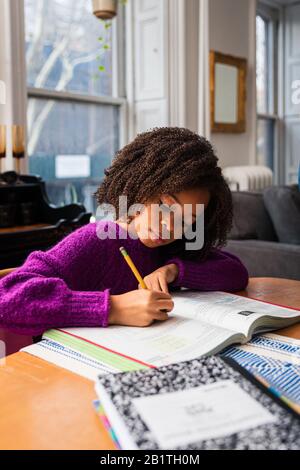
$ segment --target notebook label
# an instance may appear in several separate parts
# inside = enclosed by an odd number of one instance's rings
[[[230,380],[225,380],[181,391],[138,398],[132,401],[142,419],[153,434],[161,449],[170,449],[207,439],[220,437],[275,422],[276,418],[259,403],[251,397],[238,385]]]

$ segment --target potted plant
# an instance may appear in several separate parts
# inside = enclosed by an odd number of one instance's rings
[[[114,18],[117,14],[117,0],[93,0],[93,12],[96,17],[103,20],[108,20]]]

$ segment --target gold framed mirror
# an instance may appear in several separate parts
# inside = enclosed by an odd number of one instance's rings
[[[242,133],[246,131],[246,90],[247,68],[247,61],[246,59],[224,54],[214,51],[210,51],[210,84],[211,128],[212,132],[233,133]]]

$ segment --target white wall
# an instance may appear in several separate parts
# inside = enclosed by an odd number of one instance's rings
[[[255,30],[256,0],[209,0],[210,28],[210,49],[220,52],[248,59],[247,107],[247,124],[246,133],[240,134],[235,134],[213,133],[211,137],[212,142],[216,149],[219,157],[221,166],[242,165],[254,164],[256,157],[256,95],[255,40]]]

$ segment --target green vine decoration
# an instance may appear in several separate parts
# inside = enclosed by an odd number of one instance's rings
[[[104,34],[103,34],[97,38],[100,44],[100,54],[96,57],[97,61],[101,61],[101,55],[102,55],[107,51],[111,49],[111,44],[109,40],[110,34],[109,34],[113,23],[112,20],[107,20],[99,19],[99,21],[103,24],[104,28]],[[106,70],[105,66],[101,64],[98,67],[99,72],[102,73],[106,71]],[[122,6],[126,6],[128,2],[128,0],[118,0],[118,3]],[[100,78],[98,74],[97,73],[94,77],[96,79]]]

